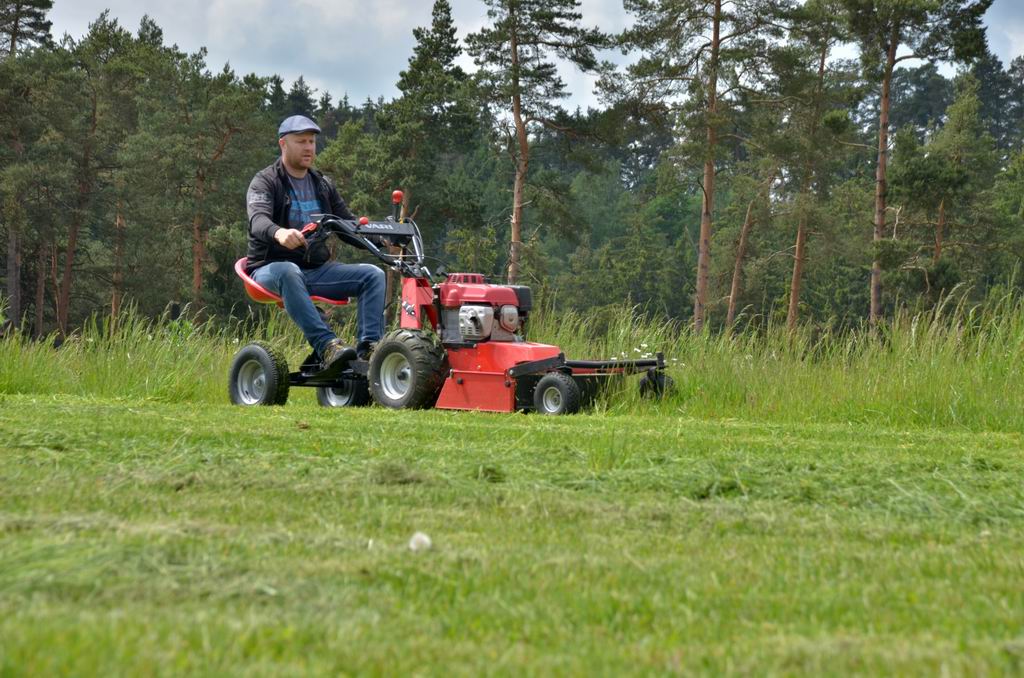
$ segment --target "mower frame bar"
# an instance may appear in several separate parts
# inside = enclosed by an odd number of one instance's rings
[[[302,362],[297,371],[288,374],[290,386],[303,387],[338,387],[347,380],[367,377],[369,364],[366,360],[355,360],[337,363],[326,370],[319,370],[320,363],[317,356],[314,352]]]
[[[514,378],[566,368],[571,372],[575,370],[580,370],[582,374],[632,374],[652,370],[663,370],[665,366],[664,355],[659,352],[655,358],[635,360],[566,360],[563,353],[550,358],[521,363],[507,370],[508,376]]]
[[[564,354],[560,353],[557,356],[533,361],[520,363],[507,370],[508,377],[516,378],[531,374],[536,374],[550,371],[564,366],[566,362]]]
[[[622,370],[626,373],[634,373],[647,370],[652,368],[660,370],[665,368],[664,353],[658,352],[655,358],[634,360],[610,360],[606,361],[592,360],[576,360],[566,361],[566,366],[574,369],[597,370]]]

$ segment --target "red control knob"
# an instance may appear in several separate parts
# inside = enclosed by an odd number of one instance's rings
[[[392,202],[397,205],[402,202],[404,195],[401,190],[395,190],[392,195]]]
[[[359,225],[363,226],[368,225],[369,221],[368,217],[364,216],[359,218],[359,222],[358,220]]]

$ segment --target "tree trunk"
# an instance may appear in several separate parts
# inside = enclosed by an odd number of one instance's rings
[[[883,239],[886,225],[887,169],[887,154],[891,83],[896,57],[899,35],[898,28],[894,28],[890,37],[883,79],[880,104],[878,158],[876,170],[876,183],[873,240],[876,244]],[[875,328],[880,320],[881,308],[881,263],[876,253],[872,264],[870,286],[870,305],[869,324]]]
[[[196,198],[192,226],[192,270],[191,303],[194,312],[198,311],[202,304],[203,266],[206,256],[206,248],[204,223],[205,173],[203,169],[199,169],[196,174],[195,194]]]
[[[197,211],[193,218],[192,229],[192,269],[191,302],[194,311],[198,311],[201,306],[202,298],[203,274],[203,263],[206,257],[205,236],[203,225],[204,219],[201,211]]]
[[[798,321],[799,313],[799,300],[801,288],[803,268],[805,257],[807,222],[806,209],[802,209],[798,224],[793,271],[792,275],[789,305],[787,317],[787,328],[790,332],[795,329]]]
[[[38,244],[37,259],[37,264],[35,286],[34,311],[35,318],[33,328],[33,333],[36,338],[40,338],[45,335],[43,326],[44,318],[45,288],[46,281],[47,259],[47,246],[41,242]]]
[[[84,143],[82,159],[79,166],[79,178],[75,209],[69,222],[68,238],[62,276],[57,297],[57,318],[58,330],[62,336],[67,335],[71,287],[73,282],[73,267],[77,249],[77,239],[85,217],[85,213],[92,196],[92,144],[98,125],[98,104],[95,94],[91,101],[91,124],[89,134]]]
[[[21,247],[20,236],[15,219],[8,210],[10,219],[8,234],[7,261],[8,311],[8,316],[15,326],[21,326]],[[22,5],[19,1],[14,7],[14,14],[12,19],[8,57],[13,60],[16,56],[17,50],[17,44],[20,37],[20,26]],[[13,144],[19,157],[21,156],[21,145],[16,137]]]
[[[527,164],[519,160],[516,165],[516,169],[513,193],[513,209],[511,223],[510,257],[507,277],[509,284],[515,284],[519,277],[521,266],[521,249],[522,245],[521,236],[522,229],[523,195],[526,180]]]
[[[16,326],[20,326],[22,313],[21,302],[21,240],[19,231],[16,225],[16,215],[9,214],[7,253],[7,270],[6,268],[8,303],[8,317]]]
[[[14,15],[12,19],[11,28],[9,51],[8,55],[10,59],[15,59],[17,52],[17,46],[20,35],[20,23],[22,16],[22,12],[23,6],[21,2],[14,3]]]
[[[741,230],[739,242],[737,246],[733,275],[730,290],[726,324],[727,328],[731,328],[735,320],[737,300],[739,295],[742,281],[742,266],[746,253],[750,232],[756,221],[753,217],[753,208],[757,200],[767,200],[771,187],[774,182],[778,167],[772,171],[764,182],[758,196],[749,203]]]
[[[83,219],[83,215],[88,199],[88,193],[91,189],[87,187],[80,187],[78,205],[70,221],[62,275],[60,280],[57,301],[57,317],[58,331],[62,336],[66,336],[68,331],[70,296],[73,278],[73,268],[74,260],[77,250],[77,240]]]
[[[529,146],[525,120],[523,116],[520,88],[519,70],[520,66],[517,37],[514,29],[511,38],[512,98],[517,150],[515,157],[515,176],[513,192],[513,206],[511,224],[509,262],[507,279],[509,284],[515,284],[519,277],[521,265],[521,241],[524,193],[529,164]]]
[[[713,31],[708,65],[709,69],[707,88],[707,104],[706,155],[704,164],[702,209],[698,250],[697,275],[694,305],[694,329],[699,332],[703,329],[705,321],[710,256],[710,241],[712,229],[714,198],[715,163],[714,156],[717,140],[717,75],[720,47],[720,25],[722,10],[722,0],[714,0]]]
[[[726,323],[727,328],[731,328],[734,322],[738,295],[740,290],[743,260],[744,260],[750,231],[753,225],[753,208],[756,200],[750,200],[740,234],[739,242],[737,248],[730,292]]]
[[[945,199],[943,198],[940,202],[937,220],[935,230],[935,242],[932,266],[937,265],[942,256],[944,237],[944,232],[946,221]]]
[[[111,311],[112,322],[116,324],[119,316],[123,298],[124,286],[124,257],[126,224],[123,212],[123,200],[118,199],[116,205],[114,249],[113,255],[114,263],[112,278],[112,286]]]
[[[229,127],[223,134],[220,141],[208,163],[204,165],[202,159],[197,158],[197,169],[195,175],[195,208],[192,225],[192,305],[194,312],[198,312],[202,307],[203,267],[207,256],[205,218],[204,209],[206,182],[206,170],[211,168],[222,158],[231,139],[236,134],[241,132],[241,128]]]
[[[794,256],[794,263],[791,281],[790,299],[787,317],[787,329],[791,332],[796,328],[799,318],[799,301],[802,284],[802,275],[806,257],[807,225],[807,209],[805,204],[800,210]],[[822,44],[819,56],[819,64],[814,102],[809,129],[809,137],[813,142],[816,138],[821,111],[829,43],[827,41]],[[801,195],[804,200],[808,200],[812,182],[816,175],[816,163],[812,160],[812,156],[808,155],[804,163]]]

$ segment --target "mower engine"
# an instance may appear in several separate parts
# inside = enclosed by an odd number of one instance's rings
[[[522,331],[532,304],[532,296],[529,288],[524,286],[486,284],[482,275],[473,273],[457,273],[449,275],[446,282],[439,285],[437,289],[441,308],[441,338],[443,344],[456,345],[488,341],[509,342],[523,342]]]

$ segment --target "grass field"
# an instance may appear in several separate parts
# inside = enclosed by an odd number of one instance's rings
[[[283,408],[244,410],[233,407],[60,396],[5,396],[0,411],[0,675],[410,673],[658,673],[662,672],[976,674],[1024,671],[1024,461],[1020,434],[936,430],[898,431],[864,425],[755,423],[732,420],[706,421],[679,416],[669,404],[633,414],[546,418],[524,415],[319,409],[308,393]],[[434,549],[413,553],[406,542],[417,529],[432,536]]]
[[[666,350],[679,390],[664,402],[642,402],[633,385],[609,394],[591,413],[570,417],[318,408],[311,392],[298,389],[284,408],[241,409],[227,405],[225,375],[241,329],[127,318],[115,332],[96,324],[57,349],[19,338],[0,341],[0,675],[599,674],[621,673],[990,675],[1024,672],[1024,306],[1008,301],[991,313],[966,310],[902,317],[879,336],[690,335],[656,323],[622,320],[597,329],[576,316],[535,323],[536,334],[583,358]],[[304,352],[292,328],[274,323],[259,330],[297,360]],[[412,553],[406,544],[416,530],[430,534],[434,548]]]

